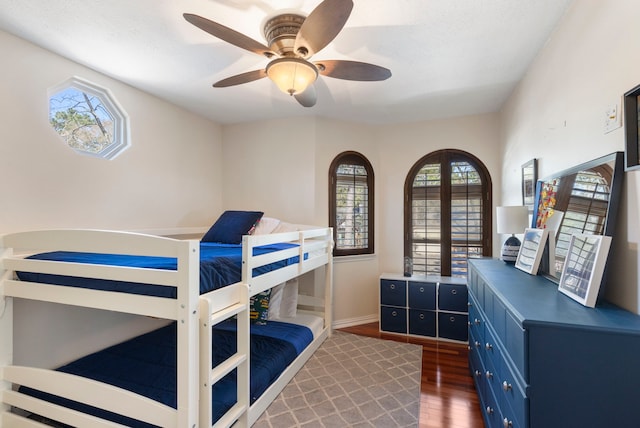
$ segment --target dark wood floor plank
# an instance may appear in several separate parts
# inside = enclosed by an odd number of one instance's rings
[[[468,367],[468,351],[466,345],[462,344],[381,333],[377,322],[339,329],[346,332],[401,342],[418,344],[423,346],[423,358],[421,388],[420,420],[419,428],[484,428],[478,397]]]

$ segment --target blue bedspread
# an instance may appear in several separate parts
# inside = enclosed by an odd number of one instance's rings
[[[236,244],[200,243],[200,294],[241,281],[242,271],[242,244]],[[25,272],[18,272],[18,277],[22,280],[49,284],[70,286],[170,298],[176,298],[176,288],[170,287],[128,282]],[[106,254],[58,251],[38,254],[28,257],[34,259],[145,268],[177,270],[177,258]],[[254,269],[253,275],[256,276],[297,262],[300,258],[296,256],[280,262],[273,263]],[[296,244],[279,243],[254,248],[253,255],[259,255],[292,247]]]
[[[117,386],[147,397],[172,407],[177,408],[176,377],[176,324],[170,325],[82,358],[58,369],[63,372],[71,373]],[[307,327],[270,320],[266,325],[251,325],[250,382],[251,400],[252,404],[313,339],[312,332]],[[23,387],[21,391],[62,405],[92,414],[132,427],[149,428],[153,426],[145,423]],[[228,320],[214,327],[214,365],[234,354],[236,350],[236,329],[235,320]],[[236,383],[234,370],[214,386],[213,411],[215,421],[236,403]]]

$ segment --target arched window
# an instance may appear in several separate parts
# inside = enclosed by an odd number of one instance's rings
[[[467,273],[467,259],[492,255],[492,210],[491,181],[488,171],[481,161],[470,154],[459,150],[448,149],[434,152],[420,159],[411,169],[405,182],[405,213],[404,217],[405,243],[404,256],[413,258],[413,274],[453,276],[465,277]]]
[[[333,253],[337,256],[369,254],[374,253],[374,178],[373,169],[369,161],[362,154],[352,151],[347,151],[338,155],[331,164],[329,172],[329,224],[333,229],[335,245]]]

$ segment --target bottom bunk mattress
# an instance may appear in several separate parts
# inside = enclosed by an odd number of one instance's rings
[[[82,358],[57,369],[62,372],[74,374],[123,388],[175,408],[177,407],[176,378],[177,353],[176,348],[176,325],[173,323],[167,326]],[[251,404],[262,394],[313,340],[313,335],[310,329],[304,326],[270,320],[266,325],[252,324],[250,342]],[[148,428],[152,425],[26,387],[21,387],[20,391],[33,396],[128,426]],[[236,320],[228,320],[213,327],[214,344],[213,349],[214,366],[236,353]],[[213,423],[236,403],[236,374],[234,370],[215,385],[213,391]]]

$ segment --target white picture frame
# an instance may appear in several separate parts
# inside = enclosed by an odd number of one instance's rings
[[[537,275],[538,269],[545,245],[546,244],[549,231],[548,229],[528,228],[525,229],[523,241],[520,247],[517,258],[515,263],[515,267],[532,275]]]
[[[570,240],[567,254],[558,288],[559,291],[587,307],[595,307],[611,243],[611,236],[606,236],[583,234],[573,234]]]

